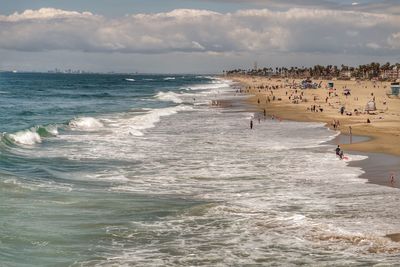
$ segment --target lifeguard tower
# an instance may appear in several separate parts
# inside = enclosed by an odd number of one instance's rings
[[[393,82],[395,83],[391,83],[391,93],[390,95],[398,97],[399,96],[400,88],[400,83],[398,82]]]

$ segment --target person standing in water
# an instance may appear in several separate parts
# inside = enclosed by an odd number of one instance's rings
[[[251,118],[250,123],[250,129],[253,129],[253,120]]]
[[[337,156],[338,154],[339,156],[340,151],[340,147],[339,144],[335,150]]]
[[[352,128],[353,127],[349,126],[349,132],[350,140],[350,144],[352,144]]]
[[[335,150],[336,154],[336,155],[340,157],[340,159],[343,159],[343,152],[340,147],[339,144]]]

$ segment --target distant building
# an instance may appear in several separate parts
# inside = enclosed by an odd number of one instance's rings
[[[400,71],[396,66],[391,70],[386,70],[382,72],[381,77],[382,79],[386,79],[395,80],[400,78]]]
[[[340,71],[340,78],[351,78],[351,76],[352,72],[349,70],[342,70],[344,71]]]

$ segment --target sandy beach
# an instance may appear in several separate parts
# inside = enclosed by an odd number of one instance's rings
[[[264,108],[267,113],[285,119],[300,121],[310,121],[325,122],[328,126],[347,134],[358,135],[371,137],[368,141],[341,145],[346,150],[351,150],[367,152],[377,152],[400,155],[400,145],[398,145],[400,134],[400,99],[387,96],[391,86],[389,82],[356,81],[344,80],[335,80],[333,89],[328,90],[328,80],[318,80],[312,81],[322,85],[317,89],[294,89],[293,83],[300,84],[301,80],[274,79],[244,76],[229,77],[242,84],[245,91],[254,95],[250,101],[256,104],[262,112]],[[375,100],[377,111],[364,112],[367,101]],[[344,95],[344,89],[350,89],[350,95]],[[345,107],[343,116],[340,112],[341,107]],[[340,123],[335,127],[335,121]],[[312,110],[315,105],[315,111]]]

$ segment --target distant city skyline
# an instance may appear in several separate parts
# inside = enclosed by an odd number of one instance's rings
[[[354,66],[371,62],[400,62],[400,6],[397,0],[367,1],[328,0],[324,1],[310,0],[284,1],[272,0],[265,1],[257,0],[244,1],[230,0],[187,1],[179,0],[164,1],[158,0],[143,1],[127,0],[70,1],[58,0],[16,1],[0,0],[0,70],[45,71],[56,69],[77,69],[94,72],[157,73],[215,73],[237,68],[251,68],[256,60],[260,66],[311,66],[316,64],[349,65]]]

